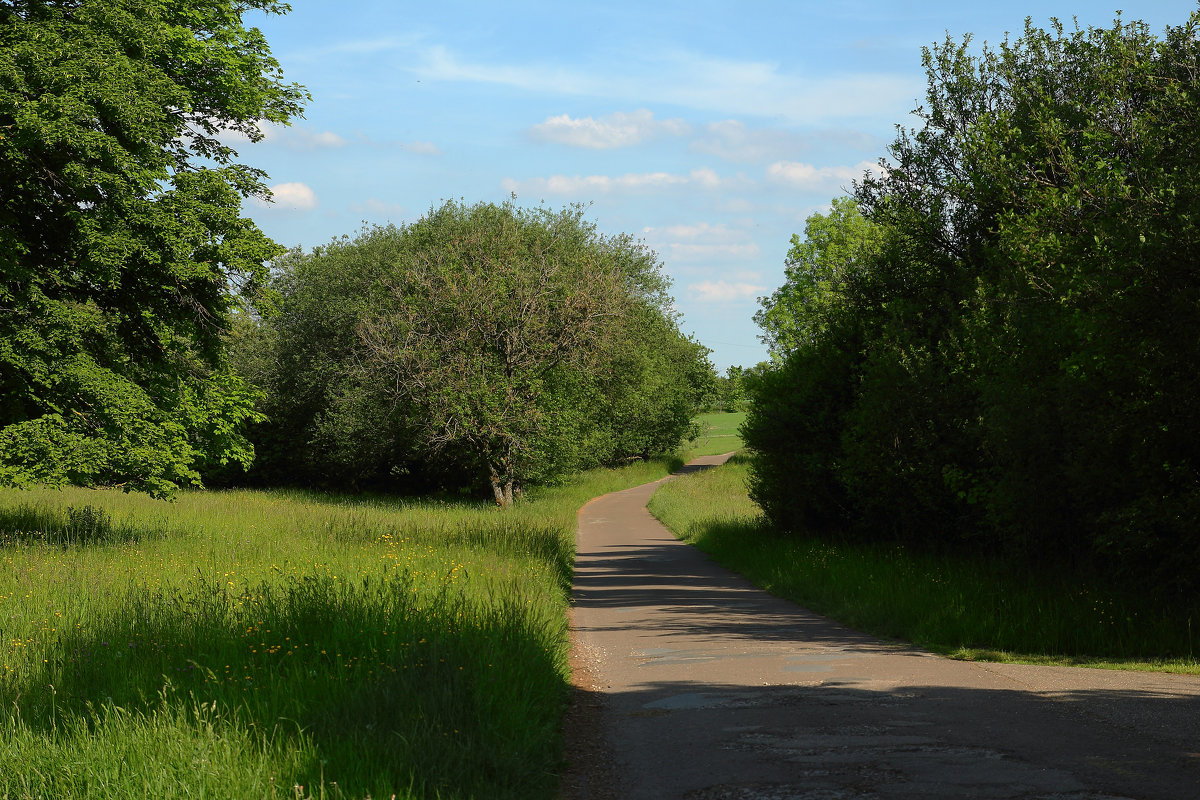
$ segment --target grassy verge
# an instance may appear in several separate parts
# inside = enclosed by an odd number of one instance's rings
[[[1121,596],[1094,581],[1008,568],[991,562],[916,555],[897,547],[837,546],[811,539],[779,536],[765,526],[746,492],[747,464],[736,457],[730,465],[674,480],[656,491],[649,510],[679,537],[694,544],[765,589],[859,629],[884,637],[906,640],[957,658],[1168,671],[1200,674],[1200,606],[1156,607],[1135,596]]]
[[[662,477],[664,462],[590,472],[569,486],[540,491],[509,512],[469,503],[362,501],[287,492],[188,493],[169,504],[141,496],[84,490],[0,492],[0,798],[269,798],[550,797],[557,784],[560,721],[568,680],[565,613],[573,563],[575,512],[589,497]]]
[[[701,456],[726,453],[740,448],[744,445],[737,430],[746,418],[746,412],[718,412],[699,415],[696,419],[700,426],[700,433],[696,438],[685,444],[683,462]]]

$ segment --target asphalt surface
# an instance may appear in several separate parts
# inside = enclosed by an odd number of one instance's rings
[[[572,617],[576,702],[568,720],[568,765],[562,795],[573,800],[685,798],[692,800],[858,800],[862,798],[1009,798],[1059,800],[1187,800],[1200,797],[1200,677],[1073,668],[960,662],[868,637],[761,591],[676,539],[644,509],[657,483],[596,498],[580,511]],[[717,464],[724,456],[697,460]]]

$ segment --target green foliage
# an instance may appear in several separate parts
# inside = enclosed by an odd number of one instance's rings
[[[237,360],[245,375],[268,393],[262,409],[273,420],[259,436],[265,480],[392,487],[422,481],[451,486],[491,485],[498,503],[509,504],[522,483],[552,483],[577,470],[672,451],[690,429],[691,418],[711,372],[705,348],[680,334],[669,308],[668,283],[654,254],[627,236],[602,237],[578,208],[521,210],[511,204],[467,206],[450,201],[409,226],[370,228],[305,254],[294,251],[278,261],[282,313],[237,337]],[[308,474],[286,473],[299,461]]]
[[[785,265],[785,283],[769,297],[759,299],[763,307],[754,317],[764,332],[763,338],[774,359],[778,360],[801,345],[812,343],[827,336],[829,327],[839,315],[846,301],[844,295],[846,285],[876,254],[882,234],[880,229],[862,216],[854,199],[843,197],[833,199],[829,214],[816,213],[806,218],[805,239],[793,234]]]
[[[732,366],[728,367],[724,375],[714,374],[710,392],[704,397],[703,408],[706,412],[744,412],[748,406],[751,384],[772,366],[767,362],[762,362],[752,367]]]
[[[882,636],[903,639],[958,658],[1110,667],[1200,673],[1191,628],[1200,613],[1195,597],[1181,604],[1153,597],[1139,587],[1129,591],[1113,586],[1103,574],[1082,572],[1067,576],[1054,564],[1031,565],[976,554],[932,554],[893,543],[844,543],[807,535],[782,535],[764,521],[758,508],[748,498],[749,465],[733,460],[727,465],[666,482],[652,497],[649,508],[675,535],[707,552],[719,563],[742,574],[762,588],[849,625]]]
[[[759,454],[752,491],[775,522],[793,531],[820,522],[860,538],[898,540],[927,547],[962,547],[1101,570],[1113,580],[1150,585],[1165,596],[1194,589],[1200,570],[1200,467],[1189,443],[1200,438],[1192,365],[1200,358],[1200,181],[1191,165],[1200,142],[1197,107],[1200,13],[1156,39],[1142,23],[1116,23],[1109,29],[1040,31],[1028,24],[1021,39],[977,52],[951,39],[924,52],[929,86],[920,129],[898,134],[886,172],[859,185],[856,200],[873,231],[870,248],[851,252],[825,231],[805,244],[804,259],[815,279],[792,276],[760,317],[771,341],[789,341],[776,377],[759,382],[746,440]]]
[[[244,28],[240,17],[249,8],[278,14],[287,8],[269,0],[240,3],[180,3],[163,0],[85,0],[78,2],[0,1],[0,309],[0,484],[63,483],[118,485],[162,494],[198,480],[197,466],[252,458],[239,425],[255,416],[252,393],[223,363],[221,336],[239,307],[264,304],[265,263],[280,250],[240,213],[241,198],[264,192],[262,173],[235,162],[236,153],[216,138],[222,130],[238,131],[257,141],[259,120],[282,122],[299,113],[304,90],[284,82],[259,30]]]
[[[560,726],[568,689],[566,620],[578,508],[593,496],[662,478],[667,468],[658,461],[586,473],[566,486],[531,490],[527,501],[506,513],[477,502],[379,499],[289,491],[179,492],[171,503],[136,494],[76,489],[0,490],[0,600],[6,609],[0,671],[0,797],[125,798],[132,796],[250,798],[552,798],[561,756]]]

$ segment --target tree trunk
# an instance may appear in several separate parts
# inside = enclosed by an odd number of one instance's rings
[[[509,478],[503,482],[499,474],[493,466],[489,465],[489,473],[495,501],[498,506],[505,507],[510,507],[513,503],[514,499],[513,480]]]

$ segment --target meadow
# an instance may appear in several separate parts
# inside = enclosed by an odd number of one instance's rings
[[[566,613],[573,565],[576,510],[590,497],[657,479],[669,468],[663,460],[586,473],[565,486],[534,491],[508,511],[469,501],[369,499],[283,491],[187,492],[168,502],[116,491],[73,489],[0,492],[0,798],[387,798],[550,798],[558,785],[561,716],[568,685]]]
[[[687,459],[700,456],[727,453],[742,447],[742,440],[737,430],[745,420],[747,412],[717,412],[701,414],[695,417],[701,431],[696,438],[685,444]]]
[[[1152,602],[1140,592],[1120,590],[1086,574],[1070,575],[987,559],[924,555],[899,546],[835,544],[809,537],[781,535],[768,527],[747,492],[748,458],[739,454],[725,466],[685,476],[664,484],[653,496],[648,507],[674,534],[712,555],[716,561],[740,573],[760,587],[855,628],[887,638],[913,642],[928,649],[958,658],[1177,672],[1200,674],[1200,605],[1194,597],[1180,597],[1177,602]]]

